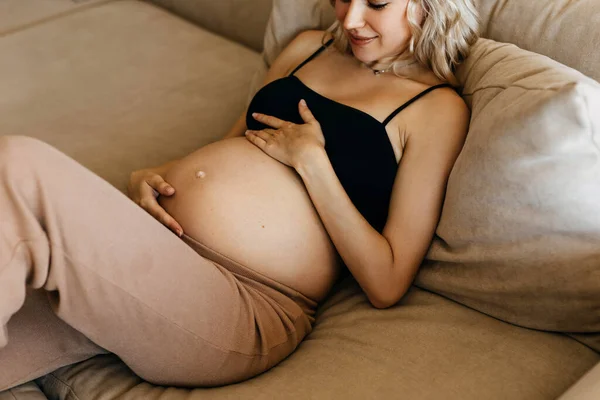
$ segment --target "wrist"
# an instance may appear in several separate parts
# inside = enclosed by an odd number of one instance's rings
[[[319,145],[320,146],[314,146],[304,151],[297,161],[294,167],[298,174],[303,178],[307,177],[320,169],[323,162],[328,160],[326,151],[323,146]]]

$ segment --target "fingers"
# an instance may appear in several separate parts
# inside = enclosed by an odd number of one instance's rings
[[[275,117],[262,114],[258,113],[253,113],[252,116],[258,121],[264,124],[272,127],[278,129],[283,127],[287,124],[291,124],[289,122],[285,121],[282,120]]]
[[[181,237],[183,234],[183,230],[180,224],[161,207],[158,202],[157,199],[158,194],[166,193],[167,197],[174,193],[174,189],[169,185],[159,176],[154,176],[149,179],[141,183],[139,206],[164,225]],[[157,188],[152,187],[148,181],[151,181]]]
[[[155,174],[146,181],[158,194],[166,196],[170,196],[175,193],[175,189],[170,185],[159,175]]]
[[[299,111],[300,115],[305,123],[311,123],[316,122],[316,119],[308,107],[305,100],[303,98],[299,103]]]
[[[253,143],[261,147],[265,146],[269,141],[275,133],[277,131],[269,130],[265,130],[255,131],[247,130],[246,133],[247,138]]]
[[[179,223],[171,216],[160,206],[155,198],[147,193],[140,201],[140,206],[152,216],[164,225],[181,237],[183,234],[183,230]]]

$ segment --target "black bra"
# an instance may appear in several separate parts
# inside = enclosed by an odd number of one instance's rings
[[[335,172],[350,199],[361,214],[378,232],[382,232],[386,222],[392,189],[398,167],[393,149],[385,127],[395,116],[418,99],[435,89],[443,87],[452,87],[448,84],[437,85],[427,89],[396,109],[382,123],[366,112],[338,102],[321,95],[304,84],[295,74],[298,70],[317,56],[332,43],[333,39],[325,44],[302,63],[289,75],[271,82],[258,91],[250,103],[246,117],[247,129],[257,130],[268,128],[251,117],[253,112],[271,115],[283,120],[299,124],[304,123],[298,112],[298,104],[301,99],[306,100],[308,107],[319,122],[325,139],[325,149]]]

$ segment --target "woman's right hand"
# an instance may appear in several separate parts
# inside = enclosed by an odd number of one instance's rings
[[[176,190],[164,180],[162,176],[152,169],[142,169],[131,173],[128,188],[129,197],[137,204],[156,219],[181,237],[183,234],[183,230],[177,221],[160,206],[157,200],[159,196],[173,196]]]

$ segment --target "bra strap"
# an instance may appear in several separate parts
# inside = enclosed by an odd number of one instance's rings
[[[290,76],[294,75],[296,72],[306,64],[312,60],[328,47],[332,43],[334,39],[332,38],[317,50],[309,57],[293,70],[289,75]]]
[[[398,108],[387,117],[383,123],[384,126],[388,124],[395,116],[413,103],[430,92],[439,88],[446,87],[451,87],[453,86],[447,83],[443,84],[435,85],[425,90],[414,97],[408,101]]]

